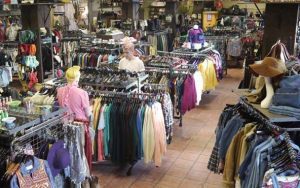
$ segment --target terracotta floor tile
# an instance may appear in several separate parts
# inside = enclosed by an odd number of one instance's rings
[[[190,172],[186,175],[186,179],[192,180],[205,183],[209,174],[207,172],[198,170],[190,170]]]
[[[171,149],[168,148],[167,152],[165,156],[169,158],[176,158],[182,153],[180,151]]]
[[[191,145],[189,144],[185,149],[184,151],[187,152],[194,152],[195,153],[200,152],[200,155],[205,148],[205,144],[204,146]]]
[[[104,175],[106,176],[102,175],[98,175],[99,180],[101,188],[102,187],[108,185],[112,180],[113,179],[113,175],[112,174],[110,175]],[[93,175],[97,176],[97,174],[95,174]]]
[[[197,181],[186,179],[184,179],[179,187],[180,188],[202,188],[202,183]]]
[[[189,171],[189,168],[183,168],[176,166],[172,166],[166,173],[166,175],[168,175],[181,178],[186,176]]]
[[[176,188],[180,186],[179,185],[175,186],[171,186],[163,184],[158,184],[154,187],[157,188],[174,188],[172,187]]]
[[[207,169],[207,161],[205,161],[201,162],[203,161],[199,162],[200,161],[197,162],[193,165],[191,170],[202,171],[206,171],[207,173],[211,172]]]
[[[156,185],[150,182],[137,180],[137,181],[133,183],[130,187],[131,188],[154,188],[155,186]]]
[[[191,161],[195,161],[197,159],[200,154],[200,152],[189,152],[185,150],[179,157],[181,159],[190,160]]]
[[[145,173],[139,177],[139,180],[144,181],[152,182],[153,183],[157,183],[165,174],[165,172],[157,171],[153,170],[151,171],[150,171],[146,173]]]
[[[220,185],[216,185],[205,183],[204,185],[203,183],[203,188],[221,188],[221,186]]]
[[[221,187],[222,179],[222,175],[212,173],[210,174],[209,175],[206,182],[210,184],[216,185],[220,185]]]
[[[208,161],[210,157],[211,156],[205,155],[199,155],[197,162],[198,162],[202,163],[200,162],[206,163],[207,162],[208,164]]]
[[[117,177],[113,179],[110,183],[105,186],[105,187],[110,188],[127,188],[131,186],[131,184],[133,184],[136,179],[136,178],[132,176],[130,177]]]
[[[169,186],[170,188],[177,187],[180,185],[183,179],[183,178],[173,176],[167,175],[165,175],[158,183],[157,185],[165,186]]]
[[[194,161],[187,160],[183,159],[178,159],[173,163],[174,165],[175,166],[176,166],[180,168],[184,168],[187,169],[191,168],[192,164],[193,166]]]
[[[201,155],[203,155],[210,156],[212,152],[212,148],[208,148],[204,149],[201,153]]]

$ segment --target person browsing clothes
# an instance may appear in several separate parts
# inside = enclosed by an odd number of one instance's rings
[[[123,58],[120,60],[119,65],[119,69],[122,70],[126,70],[132,72],[140,72],[145,70],[144,64],[142,60],[139,57],[135,56],[135,51],[133,42],[128,38],[127,38],[123,40],[124,42],[122,49],[123,47]]]

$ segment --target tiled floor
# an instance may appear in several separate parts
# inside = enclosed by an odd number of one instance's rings
[[[239,83],[242,78],[242,71],[239,69],[230,69],[228,74],[220,83],[216,90],[203,96],[200,106],[184,115],[183,127],[179,127],[175,124],[174,136],[172,142],[168,147],[167,153],[163,160],[162,166],[157,168],[153,165],[145,165],[141,160],[136,164],[132,172],[132,176],[126,176],[126,171],[120,169],[120,168],[102,164],[93,166],[93,175],[99,176],[101,183],[101,187],[116,188],[149,188],[153,187],[162,188],[174,188],[178,187],[187,188],[221,188],[221,176],[212,173],[206,168],[209,157],[215,141],[214,131],[220,114],[226,103],[236,103],[238,98],[232,91],[237,88]]]

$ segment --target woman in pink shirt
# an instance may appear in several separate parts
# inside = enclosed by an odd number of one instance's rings
[[[92,166],[92,140],[94,139],[90,134],[90,129],[93,122],[92,114],[90,108],[89,101],[89,97],[87,92],[80,88],[78,88],[78,84],[80,77],[80,66],[74,66],[69,68],[66,72],[66,78],[68,83],[67,86],[62,87],[57,90],[57,95],[58,101],[60,106],[67,108],[69,113],[73,115],[75,120],[87,121],[91,124],[85,125],[84,132],[85,137],[84,144],[85,155],[88,163],[90,170]],[[82,142],[77,144],[83,144]]]
[[[89,97],[87,92],[80,88],[78,88],[78,84],[80,76],[80,67],[78,66],[74,66],[69,68],[66,72],[66,78],[68,83],[67,86],[62,87],[57,89],[57,95],[58,101],[60,106],[67,108],[70,114],[74,114],[75,119],[88,121],[91,117],[91,112],[89,102]]]

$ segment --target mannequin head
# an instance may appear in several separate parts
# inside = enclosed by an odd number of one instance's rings
[[[66,72],[66,77],[68,84],[74,84],[78,85],[78,84],[80,77],[80,67],[78,66],[72,66],[74,67],[70,67]]]
[[[125,58],[129,60],[132,60],[134,57],[134,45],[133,43],[129,41],[125,41],[123,45],[123,53]]]

